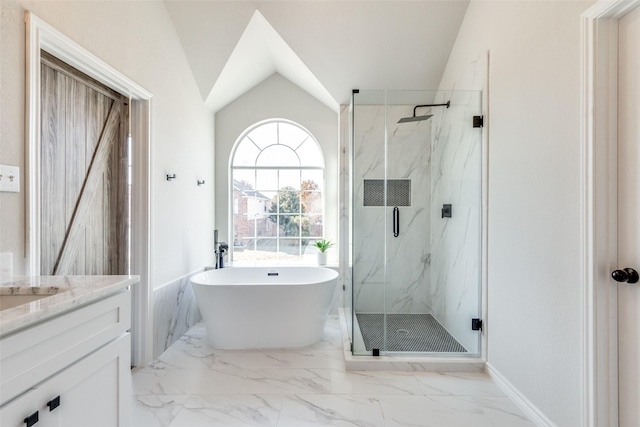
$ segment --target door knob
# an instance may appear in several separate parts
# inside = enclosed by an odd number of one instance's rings
[[[624,283],[625,282],[632,284],[639,282],[639,275],[637,271],[632,268],[625,268],[621,270],[616,270],[612,272],[612,277],[615,281]]]

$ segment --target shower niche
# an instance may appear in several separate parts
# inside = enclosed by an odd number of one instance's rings
[[[344,305],[354,355],[390,355],[407,354],[479,356],[481,331],[472,329],[473,320],[481,319],[482,175],[482,129],[473,126],[475,116],[482,115],[481,91],[354,91],[349,111],[349,143],[346,151],[348,228],[349,252]]]

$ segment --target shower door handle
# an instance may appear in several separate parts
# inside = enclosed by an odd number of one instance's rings
[[[393,233],[394,237],[398,237],[399,233],[400,224],[399,223],[399,208],[394,206],[393,211]]]

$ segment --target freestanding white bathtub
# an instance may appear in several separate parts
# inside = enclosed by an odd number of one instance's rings
[[[338,273],[332,269],[317,267],[232,267],[207,271],[193,276],[191,280],[199,308],[206,326],[210,344],[219,349],[281,348],[303,347],[313,344],[321,339],[336,288]]]

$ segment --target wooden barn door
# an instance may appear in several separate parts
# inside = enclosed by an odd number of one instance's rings
[[[130,181],[129,177],[130,151],[127,145],[128,121],[128,99],[50,55],[42,50],[41,78],[41,275],[74,275],[127,274],[129,269]]]

